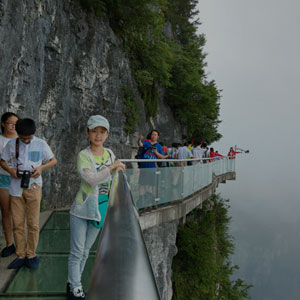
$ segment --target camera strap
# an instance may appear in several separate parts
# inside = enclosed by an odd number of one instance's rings
[[[15,154],[17,161],[17,167],[18,169],[18,165],[19,151],[19,138],[16,139],[15,150]]]

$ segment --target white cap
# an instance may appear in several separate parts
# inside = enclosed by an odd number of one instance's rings
[[[106,128],[109,133],[110,126],[108,120],[104,117],[100,115],[94,115],[89,118],[87,125],[88,129],[90,129],[90,130],[100,126]]]

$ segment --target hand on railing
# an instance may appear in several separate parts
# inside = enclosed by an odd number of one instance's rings
[[[118,171],[119,170],[125,171],[126,167],[125,164],[124,164],[118,160],[114,160],[116,161],[111,165],[109,167],[110,171],[114,170]]]

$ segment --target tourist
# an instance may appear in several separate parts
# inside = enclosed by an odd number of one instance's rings
[[[13,229],[17,258],[9,264],[8,269],[16,269],[21,267],[25,264],[29,268],[33,269],[38,267],[39,260],[36,254],[36,250],[39,238],[39,227],[40,205],[42,194],[42,171],[54,166],[57,161],[47,143],[43,140],[34,136],[36,129],[35,123],[32,119],[27,118],[16,121],[16,131],[19,137],[9,141],[3,151],[1,157],[1,167],[11,175],[11,183],[9,187],[9,191],[11,206],[11,211],[13,222]],[[43,161],[48,161],[44,164],[43,165]]]
[[[81,180],[81,184],[70,211],[70,230],[71,234],[70,241],[70,252],[68,265],[67,299],[85,299],[85,294],[82,287],[81,278],[90,249],[95,241],[104,221],[108,204],[110,188],[112,179],[111,172],[117,169],[125,170],[125,165],[117,160],[115,160],[115,156],[111,150],[103,146],[109,135],[110,127],[108,120],[104,117],[100,115],[94,115],[89,118],[86,133],[89,139],[90,145],[85,149],[79,152],[77,159],[77,170]]]
[[[194,158],[194,157],[192,153],[188,148],[188,143],[185,143],[182,147],[180,146],[178,150],[178,159],[183,159]],[[185,161],[180,164],[183,166],[187,166],[187,161]]]
[[[211,162],[215,160],[217,160],[218,157],[224,157],[224,156],[220,154],[216,151],[215,151],[213,147],[210,148],[209,156],[210,160],[209,161]]]
[[[162,147],[158,142],[159,136],[159,132],[156,130],[152,130],[150,134],[150,140],[147,140],[143,141],[143,136],[140,136],[138,140],[138,145],[139,147],[143,147],[144,150],[143,159],[163,159],[168,157],[168,154],[164,155],[162,148]],[[155,168],[156,166],[157,165],[153,162],[143,162],[140,164],[142,169],[143,168]]]
[[[139,192],[140,196],[137,204],[138,208],[140,208],[154,204],[155,194],[155,178],[156,162],[141,162],[140,165],[141,171],[139,175]],[[164,155],[161,145],[158,142],[159,136],[159,132],[156,130],[152,130],[150,133],[150,140],[143,141],[143,136],[140,136],[138,140],[138,146],[143,148],[143,159],[153,160],[154,159],[163,159],[168,157],[168,154]]]
[[[202,147],[202,146],[201,142],[196,141],[196,143],[195,141],[196,147],[193,149],[192,153],[194,158],[202,159],[204,156],[206,149]],[[202,161],[200,160],[198,161],[194,161],[194,164],[202,163]]]
[[[166,145],[162,142],[160,142],[160,144],[162,147],[163,155],[167,157],[169,157],[168,152],[167,154],[168,149]],[[159,162],[158,165],[160,167],[166,167],[168,166],[167,163],[168,162]]]
[[[7,257],[15,252],[15,246],[13,242],[12,219],[10,209],[10,202],[8,189],[10,184],[11,178],[10,174],[6,171],[0,167],[0,202],[2,217],[2,222],[3,230],[6,242],[6,247],[2,249],[1,253],[1,257]],[[0,135],[0,156],[8,141],[12,139],[17,137],[17,133],[15,129],[15,126],[18,119],[17,115],[11,112],[7,112],[2,115],[1,120],[1,127],[2,135]]]
[[[167,155],[168,153],[168,158],[173,159],[177,159],[178,157],[177,143],[172,143],[172,145],[169,149],[168,147]],[[169,166],[173,167],[174,165],[175,167],[175,163],[173,162],[169,162]]]
[[[228,156],[229,159],[235,159],[235,155],[240,153],[242,152],[238,152],[233,149],[233,147],[230,147],[230,149],[227,156]]]
[[[191,152],[192,153],[194,147],[192,143],[192,141],[188,141],[186,144],[187,147]],[[188,161],[187,164],[189,166],[193,165],[192,164],[192,161]],[[194,157],[189,155],[187,158],[190,159]]]

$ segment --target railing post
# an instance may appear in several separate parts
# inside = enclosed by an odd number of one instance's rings
[[[181,183],[182,181],[181,188],[181,199],[185,198],[184,197],[184,167],[181,163],[181,172],[182,176],[181,176],[182,178]]]
[[[156,188],[154,202],[155,200],[155,207],[157,207],[157,203],[160,199],[159,196],[159,182],[160,172],[157,162],[156,164],[156,169],[155,176],[156,174],[155,178],[156,182],[155,183]]]
[[[197,166],[192,164],[191,166],[193,169],[193,183],[192,190],[193,194],[195,190],[195,174],[196,168],[195,167]]]

